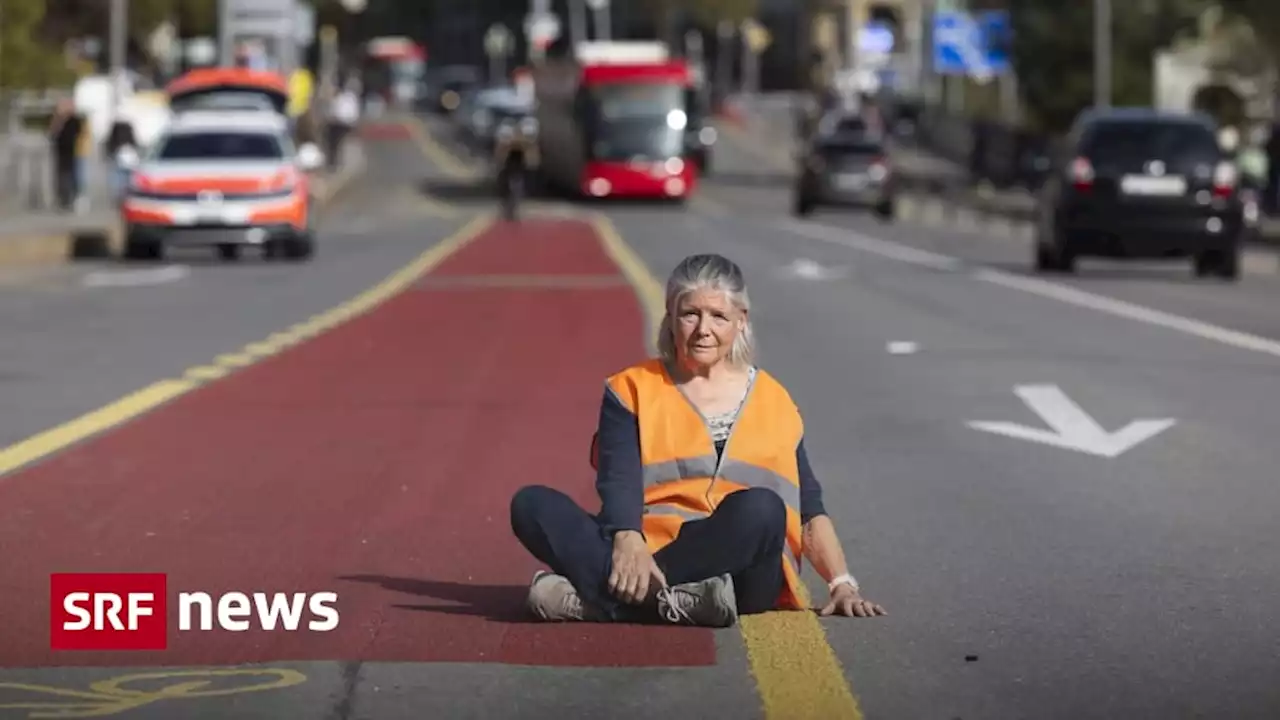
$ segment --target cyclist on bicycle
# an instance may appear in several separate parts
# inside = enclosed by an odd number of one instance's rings
[[[494,156],[499,194],[504,204],[505,215],[512,219],[516,216],[519,202],[524,194],[528,172],[535,169],[538,164],[537,130],[536,121],[529,116],[516,121],[504,121],[498,129],[494,150]]]

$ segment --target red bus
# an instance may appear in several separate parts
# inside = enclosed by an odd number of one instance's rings
[[[696,187],[697,172],[687,153],[686,132],[689,123],[688,90],[692,85],[692,76],[685,62],[661,57],[649,58],[626,52],[625,43],[612,43],[609,48],[595,47],[590,55],[580,47],[581,58],[550,58],[537,69],[534,80],[542,177],[548,184],[576,195],[596,197],[659,197],[684,202]]]

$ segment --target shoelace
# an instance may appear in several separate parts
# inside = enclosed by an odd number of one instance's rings
[[[663,611],[667,620],[673,623],[677,623],[683,620],[688,622],[692,622],[689,612],[685,608],[681,607],[677,601],[678,595],[674,588],[668,587],[664,587],[658,591],[656,598],[664,609]]]
[[[581,598],[575,590],[564,595],[561,604],[561,610],[566,616],[578,618],[582,616],[582,603]]]

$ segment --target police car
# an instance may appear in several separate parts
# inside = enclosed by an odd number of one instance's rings
[[[129,184],[119,207],[125,234],[125,257],[132,259],[160,259],[168,247],[189,246],[215,247],[223,259],[236,260],[244,247],[260,248],[266,257],[299,260],[310,258],[314,251],[315,204],[310,173],[324,166],[324,155],[313,143],[295,147],[286,116],[271,112],[191,110],[175,115],[166,130],[142,156],[120,158],[131,171]]]

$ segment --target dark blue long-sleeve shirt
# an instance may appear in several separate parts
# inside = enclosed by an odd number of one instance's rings
[[[608,535],[624,530],[641,531],[644,500],[644,493],[638,419],[612,392],[606,389],[600,411],[596,442],[598,455],[596,485],[602,504],[599,520]],[[812,470],[802,438],[796,450],[800,484],[801,521],[806,523],[814,517],[825,514],[821,485]],[[717,452],[723,452],[723,445],[717,444]]]

